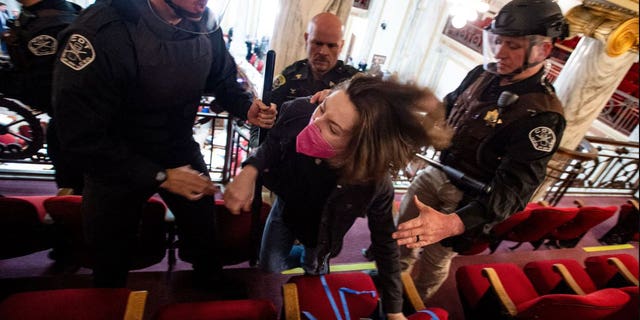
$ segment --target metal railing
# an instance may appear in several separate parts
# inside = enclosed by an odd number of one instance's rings
[[[616,90],[601,112],[598,118],[600,120],[618,131],[628,135],[635,129],[638,124],[639,112],[639,99],[624,92],[619,90]]]
[[[638,196],[639,176],[639,142],[628,142],[588,136],[576,151],[569,150],[561,148],[550,162],[548,166],[548,179],[552,181],[546,192],[544,199],[552,205],[556,205],[565,194],[580,195],[597,195]]]

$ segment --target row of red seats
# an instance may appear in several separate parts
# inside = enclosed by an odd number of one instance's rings
[[[10,197],[0,197],[0,259],[13,258],[56,247],[55,255],[61,260],[63,255],[66,262],[82,267],[91,268],[93,264],[90,250],[84,241],[81,210],[82,196],[12,196]],[[160,262],[165,256],[168,250],[173,250],[175,233],[173,219],[162,201],[152,197],[142,215],[138,237],[138,241],[132,269],[144,268]],[[221,255],[226,266],[250,260],[255,252],[255,247],[251,242],[251,213],[245,212],[239,215],[233,215],[224,207],[222,200],[216,200],[220,237],[224,250]],[[261,213],[261,222],[264,223],[270,209],[269,205],[264,203]]]
[[[147,291],[135,291],[125,288],[83,288],[36,291],[17,293],[0,302],[0,319],[11,320],[59,319],[70,320],[90,319],[94,320],[135,319],[143,319]],[[290,320],[311,319],[333,320],[338,319],[358,319],[369,318],[379,310],[379,295],[372,279],[366,272],[342,272],[320,276],[302,275],[292,277],[283,287],[284,312],[282,319]],[[178,319],[201,320],[207,319],[216,320],[275,320],[277,316],[273,302],[262,299],[189,302],[164,305],[152,314],[154,320],[171,320]],[[448,320],[448,312],[440,308],[425,308],[416,291],[410,276],[407,274],[402,276],[405,292],[410,298],[412,314],[407,317],[411,320]]]
[[[512,263],[481,264],[462,266],[456,272],[456,285],[465,314],[466,319],[527,319],[564,320],[572,318],[577,319],[638,319],[640,315],[638,308],[638,261],[636,257],[626,254],[611,254],[588,257],[584,262],[585,268],[574,259],[564,259],[533,261],[526,264],[523,269]]]
[[[578,207],[552,207],[537,203],[531,203],[523,210],[514,214],[492,228],[490,239],[480,239],[464,255],[478,254],[489,248],[492,254],[503,241],[518,242],[515,246],[511,247],[512,251],[528,241],[536,250],[544,243],[556,247],[574,247],[588,231],[613,216],[619,208],[615,206],[585,206],[578,202]],[[620,208],[622,216],[622,211],[634,210],[633,206],[625,204]]]
[[[25,292],[12,295],[0,303],[0,319],[11,320],[83,320],[87,319],[96,320],[143,320],[147,291],[135,291],[125,288],[81,288],[79,289],[66,289]],[[211,301],[176,303],[163,306],[153,314],[153,319],[160,320],[188,319],[193,320],[235,320],[239,319],[254,320],[277,320],[277,314],[272,301],[257,299],[241,300]]]

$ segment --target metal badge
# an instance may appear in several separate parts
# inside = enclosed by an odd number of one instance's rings
[[[502,124],[502,120],[500,118],[500,114],[498,110],[499,109],[494,109],[487,112],[483,119],[486,123],[487,125],[492,127],[493,129],[498,124]]]

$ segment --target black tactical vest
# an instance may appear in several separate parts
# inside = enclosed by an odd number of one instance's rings
[[[503,147],[510,136],[510,125],[526,117],[531,117],[544,112],[553,112],[563,114],[562,106],[554,94],[536,92],[521,94],[516,102],[506,107],[498,114],[497,101],[480,101],[481,95],[496,75],[485,72],[457,97],[447,123],[454,128],[455,132],[451,146],[443,154],[442,161],[446,164],[464,172],[472,177],[487,182],[491,180],[504,153]],[[493,125],[489,119],[493,115],[498,116],[501,122]]]

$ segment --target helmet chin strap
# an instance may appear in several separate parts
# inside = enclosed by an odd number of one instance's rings
[[[197,13],[192,13],[184,9],[177,5],[171,0],[164,0],[174,11],[180,17],[192,20],[195,19],[199,19],[203,16],[202,15]]]

